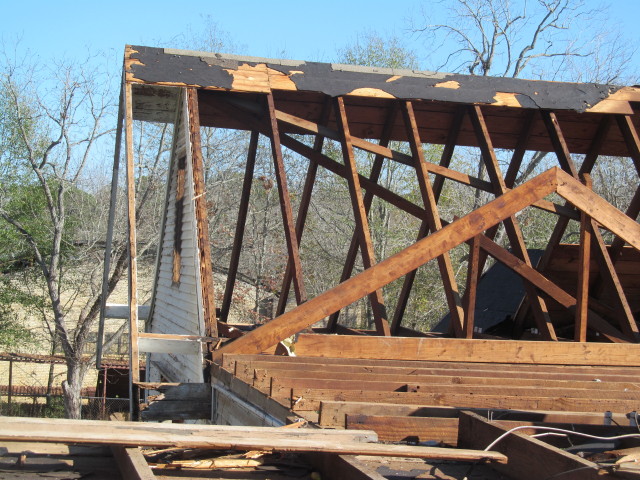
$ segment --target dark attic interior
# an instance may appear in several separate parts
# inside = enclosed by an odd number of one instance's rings
[[[129,305],[119,307],[129,322],[131,420],[99,426],[74,421],[20,420],[0,426],[2,440],[106,445],[126,478],[296,478],[365,480],[430,479],[551,479],[640,478],[639,377],[640,253],[640,190],[639,87],[536,81],[255,58],[137,46],[126,46],[113,176],[111,230],[114,222],[118,187],[127,192],[129,247]],[[136,213],[136,124],[171,124],[172,140],[151,301],[143,306],[139,300]],[[258,193],[269,191],[277,203],[277,236],[280,261],[262,317],[237,315],[241,289],[247,289],[243,264],[256,239],[248,238],[250,204]],[[203,136],[212,130],[227,132],[242,161],[241,187],[229,222],[212,220],[216,191],[207,187],[204,150],[217,147]],[[381,251],[372,216],[380,204],[392,210],[413,239]],[[625,200],[612,202],[598,182],[597,171],[622,156],[620,176],[632,187]],[[312,240],[325,234],[318,211],[348,234],[319,253]],[[339,257],[336,273],[329,283],[307,267],[313,254]],[[329,178],[343,188],[343,202],[324,211],[319,200]],[[274,176],[266,180],[255,168],[259,156],[267,156]],[[421,300],[423,291],[440,292],[441,310]],[[405,183],[390,185],[385,174],[401,167]],[[223,257],[213,245],[224,234],[231,239]],[[428,328],[414,318],[433,310]],[[103,306],[103,321],[114,307]]]

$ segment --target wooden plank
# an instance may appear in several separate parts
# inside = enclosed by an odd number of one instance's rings
[[[509,192],[473,212],[368,269],[356,276],[299,306],[216,351],[213,355],[213,360],[219,363],[224,353],[258,353],[299,331],[311,325],[360,298],[380,288],[464,241],[476,235],[505,218],[514,214],[533,202],[556,190],[556,170],[552,169]]]
[[[304,283],[298,243],[296,235],[290,198],[287,183],[286,172],[284,166],[281,145],[280,135],[277,122],[273,97],[272,93],[266,94],[267,108],[267,113],[269,121],[269,137],[271,141],[271,147],[278,190],[285,237],[289,259],[293,265],[293,274],[294,288],[297,304],[299,305],[307,300],[307,295]]]
[[[363,265],[366,270],[376,265],[374,250],[367,214],[358,177],[357,166],[353,152],[352,139],[350,134],[344,101],[343,97],[336,97],[334,105],[334,109],[338,125],[344,163],[348,174],[347,180],[356,229],[358,235]],[[390,332],[385,305],[381,288],[369,293],[369,297],[376,327],[377,334],[388,336]]]
[[[248,150],[239,208],[236,224],[235,232],[226,284],[220,312],[220,318],[223,323],[227,321],[232,299],[240,258],[249,204],[251,189],[256,158],[259,135],[254,129],[251,133]]]
[[[551,365],[589,365],[618,366],[640,366],[640,345],[632,344],[623,344],[554,342],[503,340],[422,338],[418,337],[384,338],[365,336],[354,337],[300,334],[296,343],[296,352],[298,356],[373,358],[405,360],[421,360],[481,362],[546,364]]]
[[[292,410],[296,412],[309,411],[318,411],[321,401],[358,401],[378,403],[399,403],[442,406],[453,406],[473,408],[543,410],[598,412],[610,411],[620,413],[626,413],[638,410],[640,403],[637,394],[629,395],[630,399],[603,399],[565,396],[564,391],[558,391],[555,397],[551,391],[546,391],[537,396],[535,391],[522,391],[523,396],[519,396],[514,388],[504,394],[498,389],[492,387],[487,394],[469,393],[467,389],[460,392],[449,393],[437,391],[430,393],[396,392],[351,390],[317,389],[293,389],[291,399]]]
[[[237,376],[259,388],[270,388],[270,378],[342,379],[346,377],[354,381],[395,381],[407,384],[459,384],[492,385],[535,385],[541,382],[550,386],[578,388],[633,390],[637,389],[634,383],[639,372],[624,374],[617,374],[618,367],[584,370],[588,367],[570,368],[552,369],[548,366],[536,365],[536,371],[519,368],[533,365],[504,364],[478,365],[477,368],[438,368],[438,366],[410,367],[385,367],[364,365],[360,366],[335,364],[329,365],[316,365],[310,364],[292,365],[299,368],[291,368],[279,367],[275,364],[269,365],[250,365],[241,367],[236,371]]]
[[[474,371],[494,371],[496,376],[500,376],[504,372],[545,373],[605,375],[612,378],[627,378],[623,381],[633,381],[633,375],[640,375],[640,368],[632,365],[611,367],[594,365],[580,366],[581,365],[500,362],[494,361],[490,358],[485,362],[464,360],[464,361],[433,360],[429,361],[421,360],[366,359],[344,356],[329,357],[302,355],[295,357],[268,355],[225,354],[228,363],[226,368],[233,369],[233,365],[242,366],[248,364],[252,373],[254,368],[266,368],[274,363],[282,366],[279,368],[311,370],[334,368],[344,368],[346,372],[369,372],[396,373],[402,371],[421,373],[435,369],[453,372]],[[305,334],[300,334],[299,338],[305,339]],[[532,348],[536,342],[523,342],[531,344]],[[442,340],[435,337],[429,337],[433,339]],[[240,375],[237,368],[235,374]]]
[[[521,387],[562,389],[566,391],[585,390],[593,392],[604,391],[614,396],[619,392],[640,392],[640,386],[631,382],[613,382],[606,378],[598,382],[593,380],[555,379],[552,374],[537,375],[533,372],[512,373],[511,377],[498,377],[484,376],[479,372],[473,372],[469,375],[458,375],[457,371],[450,375],[407,375],[350,373],[347,380],[343,372],[330,373],[332,372],[310,371],[308,375],[303,371],[290,372],[279,370],[262,371],[256,370],[253,385],[257,388],[271,389],[271,395],[275,397],[277,391],[281,396],[283,389],[296,387],[319,388],[342,388],[351,389],[356,381],[359,389],[368,390],[423,391],[430,389],[437,390],[444,386],[457,385],[468,386],[470,391],[479,386],[492,386],[496,388]],[[535,378],[525,378],[535,374]],[[487,370],[486,375],[492,375]]]
[[[578,172],[573,161],[560,127],[556,114],[551,111],[542,110],[540,112],[548,132],[559,162],[563,170],[570,174],[575,178],[578,178]]]
[[[539,440],[518,432],[514,432],[499,442],[494,448],[508,456],[509,460],[508,466],[494,466],[495,469],[512,477],[524,480],[538,480],[552,477],[562,474],[562,479],[583,480],[609,478],[614,478],[609,475],[600,475],[598,465],[549,445]],[[478,415],[469,412],[460,414],[459,435],[458,443],[461,447],[472,448],[485,448],[507,430],[497,424],[488,422]],[[533,461],[533,459],[544,459],[544,461]]]
[[[299,452],[322,452],[342,454],[389,456],[467,461],[481,460],[499,462],[506,462],[506,457],[500,454],[467,450],[366,443],[376,436],[374,432],[364,431],[359,435],[354,431],[298,429],[284,429],[277,427],[237,427],[176,424],[144,424],[129,422],[104,422],[80,420],[44,419],[5,417],[0,420],[0,440],[23,440],[123,445],[156,446],[173,446],[181,448],[196,448]]]
[[[348,415],[387,416],[458,418],[459,414],[462,409],[458,407],[411,404],[376,403],[353,401],[334,401],[322,400],[320,408],[319,424],[324,427],[339,428],[346,428],[346,419]],[[585,424],[592,425],[604,425],[608,424],[629,425],[629,417],[624,414],[605,412],[592,413],[588,412],[577,412],[550,410],[514,410],[481,408],[475,409],[468,409],[477,413],[507,420]]]
[[[346,416],[346,428],[350,430],[371,430],[376,432],[380,441],[389,441],[393,442],[406,441],[414,443],[421,443],[432,441],[456,447],[458,432],[458,418],[442,418],[407,416],[373,416],[356,414]]]
[[[143,455],[138,447],[126,447],[119,445],[112,445],[111,450],[117,464],[119,470],[123,478],[134,480],[155,480],[156,478]]]

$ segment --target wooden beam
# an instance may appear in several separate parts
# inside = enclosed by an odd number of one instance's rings
[[[474,328],[474,321],[476,301],[476,291],[479,278],[481,272],[479,268],[480,246],[480,239],[481,235],[472,238],[469,248],[469,252],[467,278],[464,300],[464,337],[468,339],[473,338]]]
[[[456,447],[458,432],[458,418],[441,418],[429,417],[372,415],[346,414],[346,428],[350,430],[371,430],[376,432],[380,441],[396,442],[405,441],[416,443],[424,443],[430,441],[434,441]]]
[[[397,302],[391,327],[391,331],[393,335],[399,335],[402,320],[407,307],[410,294],[417,274],[417,269],[406,274],[402,286]],[[464,117],[467,109],[463,107],[458,107],[455,114],[440,160],[440,166],[448,168],[450,164]],[[444,184],[446,177],[442,176],[436,176],[433,187],[434,196],[437,204],[439,200]],[[423,216],[417,239],[419,240],[427,235],[429,224]]]
[[[294,288],[297,304],[301,304],[307,300],[307,295],[304,283],[297,238],[294,225],[293,216],[288,188],[281,147],[280,133],[279,133],[275,111],[274,101],[272,93],[266,94],[267,106],[267,113],[269,120],[270,136],[273,160],[278,189],[285,236],[289,258],[293,265],[293,274]]]
[[[425,210],[427,214],[426,219],[430,232],[436,232],[442,229],[442,224],[437,207],[437,199],[429,179],[421,141],[415,116],[411,102],[403,102],[403,116],[419,186]],[[439,268],[454,332],[459,337],[463,336],[464,311],[457,286],[449,252],[445,252],[437,258]]]
[[[520,259],[513,255],[485,236],[481,236],[479,240],[481,248],[490,255],[512,270],[534,286],[548,295],[561,305],[574,313],[577,305],[577,300],[533,268]],[[586,314],[593,329],[599,332],[609,340],[613,342],[627,342],[624,334],[613,327],[607,321],[594,311],[587,309]]]
[[[252,130],[247,154],[247,158],[238,214],[237,218],[229,268],[227,275],[227,279],[220,311],[220,321],[227,322],[233,294],[241,253],[248,210],[256,158],[259,134],[256,130]]]
[[[551,111],[541,110],[540,112],[548,132],[559,162],[561,168],[575,178],[578,178],[578,172],[573,161],[560,127],[555,113]]]
[[[514,214],[533,202],[556,190],[557,169],[552,169],[509,192],[418,242],[359,274],[249,333],[213,353],[214,361],[220,362],[224,353],[259,353],[271,346],[311,325],[360,298],[376,290],[461,243]]]
[[[140,381],[139,372],[138,329],[138,305],[137,282],[137,251],[136,228],[135,187],[135,166],[133,136],[133,117],[132,94],[132,85],[125,82],[124,86],[125,114],[126,176],[128,248],[129,253],[128,266],[128,292],[129,314],[129,371],[130,383],[129,387],[130,401],[130,411],[132,419],[137,419],[139,404],[139,396],[138,389],[133,387],[134,383]]]
[[[119,445],[112,445],[111,450],[117,464],[119,470],[123,478],[134,480],[155,480],[156,478],[143,455],[138,447],[127,447]]]
[[[578,181],[567,174],[559,170],[558,175],[558,186],[557,193],[567,200],[596,221],[605,228],[623,239],[637,250],[640,250],[640,226],[637,222],[621,212],[602,198],[587,188]]]
[[[301,242],[305,224],[317,173],[318,164],[314,162],[309,162],[299,206],[295,227],[298,244]],[[288,260],[284,275],[276,310],[276,316],[284,313],[288,299],[292,278],[292,270],[294,266],[292,261]],[[322,152],[324,141],[323,135],[317,135],[314,141],[313,150],[319,153]],[[331,102],[327,99],[323,106],[322,120],[325,124],[328,120],[331,109]],[[278,117],[278,111],[276,111],[276,117]]]
[[[498,409],[550,410],[567,411],[600,412],[610,411],[620,413],[626,413],[636,411],[640,403],[636,394],[627,393],[624,399],[604,398],[592,398],[588,394],[568,396],[560,389],[555,392],[544,390],[537,394],[535,389],[512,389],[504,390],[493,387],[485,390],[471,391],[459,387],[459,391],[454,391],[454,387],[449,387],[448,391],[437,391],[417,393],[411,392],[402,392],[324,389],[292,389],[290,406],[294,412],[317,411],[322,401],[333,400],[413,404],[441,406],[454,405],[460,407]]]
[[[508,456],[510,462],[506,465],[494,466],[494,469],[511,477],[526,480],[538,480],[558,476],[571,480],[593,480],[605,478],[600,473],[600,467],[596,464],[519,432],[514,432],[500,441],[494,448]],[[490,423],[478,415],[470,412],[462,412],[460,416],[458,445],[467,448],[485,448],[508,430],[496,423]]]
[[[586,342],[587,338],[588,310],[589,284],[591,241],[591,219],[585,214],[581,212],[580,237],[580,249],[578,267],[578,280],[576,302],[574,340],[580,342]]]
[[[631,115],[617,115],[616,118],[619,128],[623,136],[629,152],[629,155],[632,159],[639,176],[640,174],[640,140]]]
[[[502,176],[481,108],[477,105],[469,108],[470,117],[479,142],[483,160],[485,164],[492,183],[494,194],[498,197],[505,194],[507,187]],[[526,281],[524,283],[528,301],[532,307],[536,324],[543,339],[548,340],[558,340],[551,322],[545,302],[538,294],[532,284]],[[517,256],[523,260],[527,265],[532,266],[526,247],[522,232],[514,215],[504,220],[504,225],[512,248]]]
[[[125,114],[124,95],[124,85],[121,81],[120,87],[118,115],[117,119],[114,152],[114,158],[112,170],[112,179],[110,189],[110,198],[105,245],[103,260],[103,266],[102,287],[100,301],[100,309],[96,349],[96,367],[99,371],[102,367],[102,354],[104,339],[104,324],[107,317],[107,299],[109,295],[109,281],[112,250],[113,234],[116,211],[116,205],[118,193],[118,185],[120,173],[120,161],[122,142],[123,123]]]
[[[339,428],[346,428],[346,419],[348,415],[387,416],[407,416],[412,418],[421,417],[458,418],[462,408],[447,406],[436,406],[413,404],[403,404],[338,401],[330,401],[322,400],[320,408],[319,424],[324,427]],[[528,410],[507,410],[480,408],[478,409],[467,409],[477,413],[506,420],[584,424],[593,425],[605,425],[608,421],[614,424],[625,425],[629,423],[629,416],[621,414],[602,412],[598,413],[580,412],[565,412],[554,410],[544,411]]]
[[[363,264],[365,271],[376,265],[374,250],[367,216],[367,212],[364,204],[353,150],[343,97],[336,97],[334,109],[339,127],[340,138],[345,166],[347,170],[347,180],[353,210],[356,229],[358,234]],[[390,331],[381,288],[369,293],[370,300],[377,332],[380,335],[390,335]]]
[[[156,446],[172,446],[183,448],[229,449],[294,452],[321,452],[341,454],[389,456],[467,461],[481,461],[506,462],[506,456],[499,454],[459,449],[397,445],[386,445],[368,442],[377,437],[373,431],[354,431],[298,429],[284,429],[277,427],[236,427],[207,425],[165,424],[158,425],[127,422],[103,422],[83,420],[43,419],[12,417],[5,417],[0,420],[0,440],[17,440],[125,445]]]
[[[348,279],[352,274],[356,259],[359,246],[359,239],[357,229],[352,236],[344,266],[340,279],[340,283]],[[396,102],[394,102],[388,114],[383,133],[380,141],[380,145],[387,146],[391,135],[391,131],[394,125],[398,107]],[[377,184],[384,164],[384,158],[380,155],[376,155],[374,159],[368,181]],[[339,310],[329,317],[327,324],[328,331],[335,332],[338,326],[338,319],[340,312]],[[368,215],[374,196],[374,191],[367,189],[363,199],[364,208]]]
[[[358,368],[360,372],[377,371],[384,368],[384,373],[397,373],[401,369],[405,369],[419,373],[424,373],[423,369],[443,369],[453,371],[476,370],[493,370],[495,376],[500,376],[502,372],[513,370],[538,373],[586,373],[597,376],[602,375],[610,376],[618,381],[634,381],[635,376],[640,375],[640,367],[631,365],[612,368],[606,366],[590,365],[586,366],[568,365],[526,364],[502,364],[497,372],[494,361],[480,362],[462,361],[458,362],[442,361],[371,359],[364,359],[342,356],[327,357],[303,355],[296,357],[256,354],[228,354],[224,355],[226,369],[240,375],[239,368],[243,367],[255,368],[256,364],[264,366],[256,368],[267,368],[275,364],[283,368],[310,370],[325,369],[330,365],[339,368]],[[451,340],[462,341],[457,339],[429,337],[436,340]],[[621,380],[621,375],[627,376]],[[304,338],[306,333],[299,336]]]
[[[367,336],[350,337],[301,334],[295,345],[297,356],[336,357],[347,357],[372,359],[419,360],[449,362],[467,362],[526,363],[549,365],[592,365],[615,366],[640,366],[640,344],[585,343],[502,340],[414,338],[404,337],[382,338]]]
[[[619,279],[603,238],[596,223],[591,218],[589,221],[592,234],[593,246],[596,252],[596,259],[599,266],[599,273],[604,282],[609,288],[617,315],[618,322],[621,329],[629,339],[634,340],[638,335],[638,328],[634,317]]]
[[[591,390],[618,391],[622,392],[637,390],[633,380],[627,381],[612,380],[606,372],[603,376],[594,373],[588,374],[553,373],[546,371],[535,372],[518,369],[518,365],[510,364],[493,364],[493,370],[488,367],[481,367],[477,370],[443,369],[395,369],[398,373],[379,373],[370,366],[371,373],[363,373],[364,368],[358,373],[334,365],[326,370],[309,370],[315,367],[307,363],[305,370],[290,370],[272,366],[265,369],[253,369],[253,386],[259,389],[273,390],[275,386],[279,387],[306,386],[317,388],[327,388],[330,382],[337,382],[335,386],[344,386],[339,382],[355,382],[364,389],[387,388],[400,391],[400,389],[411,391],[423,389],[427,385],[467,385],[515,386],[561,388],[567,390],[584,389]],[[500,372],[494,372],[499,365]],[[608,372],[614,371],[611,367]]]
[[[343,478],[353,480],[387,480],[387,478],[378,473],[375,469],[371,467],[359,460],[355,456],[347,455],[339,455],[316,453],[310,453],[305,456],[313,466],[319,470],[323,478]]]
[[[194,188],[194,207],[196,220],[198,253],[199,257],[199,268],[203,322],[205,329],[204,334],[211,337],[218,337],[215,301],[215,296],[209,234],[209,226],[205,192],[204,168],[201,145],[198,97],[196,88],[187,88],[186,95],[186,100],[188,111],[188,127],[190,140],[192,169]]]

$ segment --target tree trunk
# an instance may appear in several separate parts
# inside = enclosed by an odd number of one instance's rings
[[[72,362],[68,362],[67,379],[62,382],[62,386],[64,398],[65,414],[68,419],[81,419],[81,391],[84,377],[86,372],[86,367],[80,362],[74,361]]]

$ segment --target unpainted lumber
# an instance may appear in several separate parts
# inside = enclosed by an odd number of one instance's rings
[[[398,445],[387,445],[370,442],[378,436],[372,431],[289,429],[262,427],[237,427],[172,424],[144,424],[128,422],[107,422],[76,420],[6,417],[0,420],[0,440],[19,440],[103,444],[113,445],[170,446],[190,448],[230,449],[293,452],[320,452],[327,453],[440,459],[445,460],[506,462],[506,457],[500,454],[459,449]]]
[[[519,432],[514,432],[499,442],[494,448],[504,453],[509,457],[509,464],[502,466],[492,466],[497,470],[511,477],[526,480],[538,480],[562,474],[562,478],[573,480],[592,480],[615,477],[609,475],[603,476],[597,464],[576,456]],[[460,416],[458,446],[469,448],[485,448],[507,430],[496,423],[491,423],[471,412],[461,412]]]

